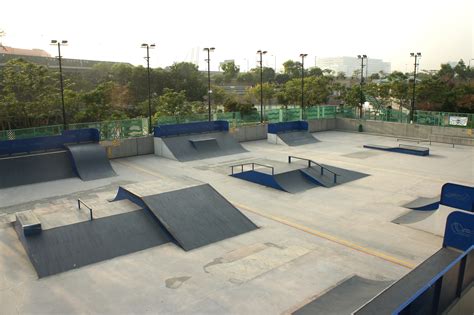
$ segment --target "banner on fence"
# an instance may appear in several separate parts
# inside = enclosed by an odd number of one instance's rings
[[[468,121],[468,117],[452,116],[450,116],[449,119],[449,123],[450,125],[463,126],[467,126]]]

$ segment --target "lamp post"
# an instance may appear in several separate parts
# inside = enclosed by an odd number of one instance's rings
[[[419,58],[421,58],[421,53],[419,52],[415,53],[410,53],[410,56],[415,58],[414,67],[413,87],[412,100],[411,104],[410,119],[411,123],[415,122],[414,121],[415,102],[416,82],[417,69],[419,62]]]
[[[258,50],[257,53],[260,57],[259,61],[260,67],[260,101],[261,123],[263,123],[263,55],[267,53],[267,51]]]
[[[302,70],[301,75],[301,103],[302,117],[304,117],[304,58],[309,55],[307,54],[302,54],[304,53],[300,54],[301,60],[301,66]]]
[[[64,86],[63,82],[62,65],[61,46],[65,46],[69,43],[68,42],[67,40],[60,40],[62,41],[56,40],[51,40],[50,44],[58,47],[58,59],[59,63],[60,83],[60,90],[62,107],[63,125],[64,130],[67,130],[67,123],[65,107],[64,96]]]
[[[156,46],[155,44],[151,44],[143,43],[140,48],[146,48],[146,57],[143,57],[146,59],[147,63],[147,70],[148,90],[148,106],[149,126],[149,133],[152,133],[152,124],[151,97],[151,93],[150,72],[150,64],[149,62],[150,58],[149,54],[149,50],[155,48]]]
[[[204,48],[204,51],[207,51],[207,59],[204,61],[207,61],[208,67],[208,121],[211,121],[211,95],[212,91],[211,89],[210,70],[210,52],[214,51],[216,49],[213,47],[209,47],[211,48]]]
[[[359,117],[362,118],[363,99],[363,93],[364,75],[364,59],[367,60],[367,55],[360,55],[356,56],[361,60],[361,69],[360,88],[360,102],[359,113]]]

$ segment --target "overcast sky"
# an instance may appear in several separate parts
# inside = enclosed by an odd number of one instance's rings
[[[205,69],[203,48],[211,46],[217,48],[211,56],[211,69],[216,70],[220,61],[233,58],[243,71],[256,65],[256,50],[268,50],[265,60],[265,65],[273,67],[276,59],[277,68],[288,59],[298,60],[299,53],[308,53],[307,65],[313,66],[315,58],[330,56],[352,56],[362,54],[392,62],[392,70],[412,69],[409,52],[423,52],[420,69],[437,69],[440,63],[462,59],[467,63],[473,56],[474,0],[428,1],[402,0],[373,1],[369,0],[349,1],[336,0],[324,1],[309,0],[301,1],[253,0],[228,1],[224,0],[167,0],[103,1],[3,0],[0,9],[0,26],[7,34],[2,40],[4,45],[22,48],[41,48],[56,56],[56,49],[48,44],[51,39],[67,39],[70,45],[62,50],[64,57],[86,59],[124,61],[137,65],[143,63],[144,50],[139,48],[142,42],[156,43],[157,48],[151,52],[151,65],[163,67],[171,64],[175,61],[199,61],[199,68]]]

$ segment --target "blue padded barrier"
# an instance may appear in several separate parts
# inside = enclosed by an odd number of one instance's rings
[[[99,142],[100,138],[99,130],[91,128],[92,129],[85,129],[69,130],[63,131],[62,135],[31,138],[27,139],[0,141],[0,156],[5,155],[9,155],[23,153],[29,153],[39,151],[44,151],[58,149],[64,149],[64,144],[82,143],[91,142]]]
[[[443,247],[452,247],[460,250],[465,251],[474,245],[474,214],[458,211],[450,213],[447,219],[443,244]]]
[[[442,186],[441,197],[440,203],[443,205],[452,207],[468,211],[474,211],[474,187],[467,186],[451,183],[447,183]]]
[[[292,122],[288,122],[272,123],[268,124],[268,133],[275,134],[291,131],[302,130],[308,131],[308,123],[305,121],[290,121]]]
[[[191,134],[211,132],[220,131],[229,131],[229,123],[226,121],[212,121],[210,122],[198,122],[179,124],[166,125],[158,126],[154,127],[154,137],[178,136],[179,135]]]

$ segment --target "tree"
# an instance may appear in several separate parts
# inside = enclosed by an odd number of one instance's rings
[[[237,77],[237,82],[241,83],[250,84],[254,84],[258,81],[254,72],[242,72],[244,73],[239,73]]]
[[[290,80],[290,76],[288,74],[282,73],[280,73],[275,76],[275,82],[278,84],[284,84]]]
[[[160,116],[182,116],[189,115],[192,111],[192,106],[186,102],[186,92],[182,90],[182,91],[177,92],[171,89],[165,88],[163,95],[159,96],[154,103],[155,104],[156,114]]]
[[[331,85],[332,79],[327,77],[305,77],[304,82],[304,107],[327,103],[328,99],[332,92]],[[284,87],[278,95],[278,99],[283,105],[296,104],[301,104],[301,79],[292,79],[286,83]]]
[[[393,71],[387,78],[389,83],[390,89],[390,96],[397,100],[398,105],[407,108],[409,104],[409,93],[408,76],[404,73],[397,71]]]
[[[233,79],[237,78],[238,75],[240,71],[240,69],[237,65],[236,66],[234,61],[228,61],[230,62],[226,62],[221,65],[221,69],[223,70],[224,74],[224,80],[227,82],[231,81]]]
[[[346,74],[343,72],[341,71],[337,73],[336,78],[337,79],[342,80],[346,78]]]
[[[2,77],[0,96],[1,96],[0,113],[1,124],[3,129],[10,128],[26,128],[43,124],[58,123],[62,121],[61,104],[59,96],[59,83],[58,76],[44,67],[39,65],[28,62],[22,59],[13,59],[8,61],[2,71],[1,79]]]
[[[289,79],[300,77],[301,75],[301,64],[300,62],[296,62],[292,60],[287,60],[287,61],[283,63],[284,70],[284,74],[286,74],[291,78]]]
[[[314,76],[316,77],[323,76],[323,71],[318,67],[312,67],[308,69],[308,76]]]
[[[260,101],[261,90],[263,92],[263,100],[266,104],[267,103],[274,97],[275,93],[275,87],[273,84],[269,83],[263,83],[263,86],[259,85],[261,84],[259,84],[254,87],[247,89],[247,95],[256,103]],[[261,89],[263,87],[263,91]]]
[[[183,62],[179,63],[175,63],[168,68],[169,72],[168,81],[165,88],[171,89],[177,91],[185,91],[185,94],[188,101],[201,101],[207,93],[207,83],[205,78],[203,74],[199,72],[198,68],[195,64],[187,62]]]
[[[249,114],[253,112],[256,112],[256,108],[253,104],[245,103],[241,103],[236,100],[233,98],[229,98],[225,101],[224,106],[225,113],[226,112],[239,112],[242,114]]]

